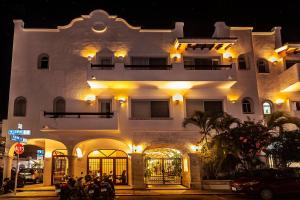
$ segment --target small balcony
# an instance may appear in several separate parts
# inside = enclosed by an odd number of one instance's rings
[[[126,65],[123,67],[127,70],[170,70],[172,69],[172,65]]]
[[[41,129],[54,130],[63,130],[61,131],[68,130],[118,130],[118,121],[117,117],[114,113],[108,112],[110,113],[92,112],[48,112],[44,111],[40,118],[40,123]]]
[[[280,74],[280,81],[281,85],[280,85],[282,93],[283,92],[295,92],[300,91],[300,63],[296,63]]]
[[[91,63],[91,69],[96,70],[113,70],[114,69],[114,65],[112,64],[95,64]]]
[[[230,70],[232,67],[232,65],[184,65],[184,68],[187,70]]]

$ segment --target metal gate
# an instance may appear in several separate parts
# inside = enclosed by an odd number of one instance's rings
[[[67,155],[66,155],[62,152],[65,150],[55,150],[52,154],[52,175],[51,184],[54,184],[62,182],[65,175],[67,175],[68,165],[68,160]]]
[[[182,182],[182,165],[181,158],[145,158],[145,183],[148,184],[181,184]]]
[[[101,158],[95,158],[91,157],[89,158],[88,159],[88,169],[91,173],[92,175],[96,176],[100,176],[101,178],[105,175],[111,175],[113,179],[114,184],[121,185],[127,185],[128,183],[128,158],[109,157]]]

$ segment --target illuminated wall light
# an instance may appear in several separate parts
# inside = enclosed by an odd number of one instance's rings
[[[197,152],[201,149],[200,148],[198,145],[192,145],[191,147],[192,151]]]
[[[133,149],[133,153],[142,153],[143,149],[144,148],[140,145],[135,146],[134,144]]]
[[[123,96],[120,96],[116,98],[119,102],[121,105],[125,103],[126,103],[127,98]]]
[[[271,57],[270,59],[269,57],[269,61],[273,63],[277,63],[278,61],[279,60],[275,57]]]
[[[177,104],[180,104],[178,103],[183,101],[183,96],[180,94],[174,94],[176,95],[172,96],[173,101]]]
[[[83,156],[82,150],[78,147],[76,149],[77,158],[82,158]]]
[[[179,53],[172,53],[174,54],[170,54],[170,58],[173,59],[174,62],[180,62],[182,55]]]
[[[189,83],[187,82],[171,82],[167,84],[163,87],[161,88],[172,89],[189,89],[193,86]]]
[[[52,152],[46,151],[45,154],[45,158],[51,158],[52,156]]]
[[[91,77],[92,80],[96,80],[96,77],[94,76]]]
[[[95,103],[96,97],[95,95],[88,95],[85,97],[85,101],[89,104],[91,105],[94,101]]]
[[[224,52],[226,53],[223,53],[223,58],[228,59],[232,59],[232,54],[228,52]]]
[[[237,96],[231,95],[227,97],[229,102],[233,104],[234,104],[238,101],[239,97]]]
[[[95,155],[99,155],[101,153],[97,150],[96,150],[92,152],[94,156]]]
[[[275,100],[275,103],[278,105],[280,105],[284,103],[286,101],[283,99],[279,98]]]

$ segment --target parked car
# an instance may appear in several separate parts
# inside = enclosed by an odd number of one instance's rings
[[[41,183],[43,180],[43,170],[41,169],[25,168],[24,169],[20,169],[20,170],[19,174],[23,176],[26,183],[30,182],[35,183]]]
[[[300,193],[300,168],[287,168],[283,169],[266,169],[250,171],[240,175],[240,177],[236,179],[231,182],[231,190],[234,192],[241,192],[251,194],[259,195],[261,199],[265,200],[269,200],[274,198],[274,196],[282,194]]]

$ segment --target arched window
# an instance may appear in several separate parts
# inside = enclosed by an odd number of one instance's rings
[[[257,64],[258,72],[261,73],[269,73],[269,68],[268,61],[264,59],[261,58],[257,60]]]
[[[49,55],[47,54],[43,54],[45,53],[41,54],[38,56],[38,69],[49,69]]]
[[[21,117],[26,116],[26,106],[27,102],[25,98],[23,97],[17,97],[14,102],[14,116],[18,116]]]
[[[56,97],[53,102],[53,112],[65,112],[66,110],[66,103],[64,98],[62,97]]]
[[[270,101],[267,101],[263,102],[263,113],[264,115],[268,115],[272,113],[272,103]]]
[[[248,98],[244,98],[242,101],[242,109],[243,113],[253,113],[253,103],[251,99],[247,97]]]
[[[242,54],[243,55],[239,55],[238,60],[238,67],[240,70],[244,70],[248,69],[246,59],[246,55]]]

